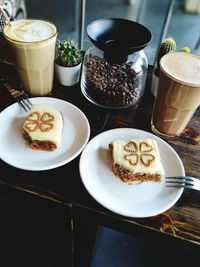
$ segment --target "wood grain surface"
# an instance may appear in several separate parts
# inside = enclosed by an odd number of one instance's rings
[[[39,198],[44,198],[62,205],[74,208],[74,213],[79,217],[83,214],[87,214],[88,220],[95,220],[103,224],[120,230],[135,229],[137,228],[139,232],[151,232],[153,236],[172,237],[172,240],[177,240],[200,248],[200,192],[189,190],[185,190],[178,202],[170,209],[162,214],[154,217],[143,219],[126,218],[115,214],[104,208],[89,196],[84,187],[81,181],[78,168],[79,161],[79,157],[70,163],[58,168],[49,171],[35,172],[20,170],[8,165],[0,160],[0,183],[1,187],[11,188],[16,190],[22,194],[27,193]],[[52,96],[72,103],[82,110],[88,118],[91,129],[91,138],[105,130],[123,127],[130,127],[140,129],[151,132],[150,122],[154,98],[150,92],[151,70],[150,68],[144,96],[137,110],[131,108],[124,110],[112,112],[108,110],[102,110],[89,103],[82,95],[79,85],[69,88],[60,86],[55,80]],[[198,109],[187,127],[178,139],[165,140],[175,149],[181,159],[185,168],[186,174],[198,177],[200,176],[200,109]],[[10,81],[17,81],[17,77],[13,65],[0,63],[0,77],[6,78]],[[0,111],[14,102],[7,93],[0,87]],[[3,130],[2,124],[0,129]]]

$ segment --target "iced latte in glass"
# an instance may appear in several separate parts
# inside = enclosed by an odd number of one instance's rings
[[[52,89],[54,68],[55,46],[56,39],[57,35],[57,31],[55,25],[47,21],[31,19],[24,19],[20,20],[12,21],[11,25],[7,24],[4,29],[4,35],[11,47],[13,53],[15,64],[23,85],[26,90],[33,96],[41,96],[48,95]]]
[[[160,64],[160,72],[158,88],[158,92],[155,101],[153,114],[152,119],[152,131],[158,135],[162,137],[174,137],[180,135],[189,122],[195,111],[200,103],[200,56],[189,53],[181,52],[174,52],[166,55],[161,59]]]

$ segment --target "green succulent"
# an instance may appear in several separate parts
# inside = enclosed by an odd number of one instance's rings
[[[55,62],[59,65],[65,67],[72,67],[77,65],[81,62],[82,58],[82,56],[80,50],[78,49],[73,41],[61,41],[56,44],[55,58]]]
[[[185,46],[179,51],[183,52],[190,53],[191,51],[190,47],[186,46]]]
[[[158,77],[159,73],[159,68],[160,68],[159,64],[160,60],[164,55],[169,53],[171,52],[175,52],[176,50],[176,44],[175,40],[171,37],[167,38],[162,42],[162,43],[159,50],[156,62],[156,68],[155,73]]]

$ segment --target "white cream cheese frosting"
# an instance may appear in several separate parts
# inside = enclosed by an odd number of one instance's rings
[[[54,143],[57,147],[60,145],[63,127],[63,119],[61,113],[53,108],[46,105],[41,104],[37,104],[32,106],[32,108],[23,126],[24,131],[27,133],[32,140],[45,141],[50,141]]]
[[[123,140],[116,140],[111,143],[113,148],[112,149],[113,159],[115,164],[118,164],[124,168],[127,169],[134,174],[134,173],[155,174],[160,174],[162,178],[164,175],[164,170],[161,162],[160,155],[156,141],[152,139],[132,139],[127,141]]]

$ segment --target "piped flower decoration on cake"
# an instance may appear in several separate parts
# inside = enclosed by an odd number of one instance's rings
[[[152,154],[151,153],[153,149],[153,147],[146,142],[140,142],[137,146],[137,143],[133,141],[129,141],[124,147],[124,150],[129,153],[127,155],[126,153],[124,157],[131,165],[135,166],[138,164],[139,160],[144,166],[149,167],[155,159],[155,156]]]
[[[55,119],[53,115],[47,112],[45,112],[41,114],[38,112],[31,112],[28,117],[24,127],[25,127],[27,131],[31,132],[35,132],[35,131],[39,130],[42,132],[46,132],[50,131],[53,127],[54,126],[53,122]]]

